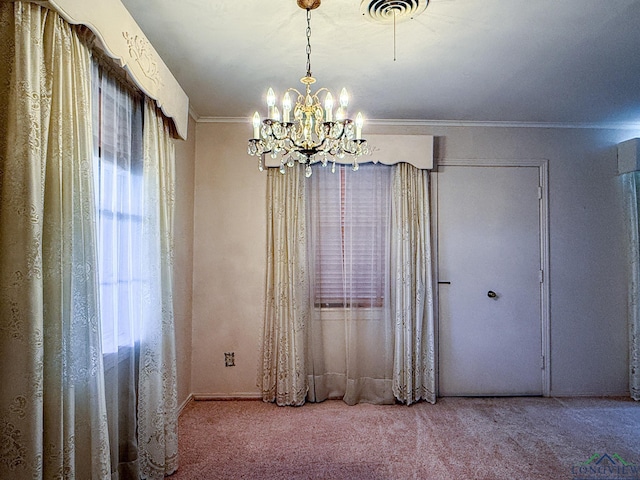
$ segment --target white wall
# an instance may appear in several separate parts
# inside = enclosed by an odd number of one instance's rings
[[[598,130],[459,128],[439,130],[435,135],[442,135],[438,157],[445,158],[549,159],[550,260],[551,344],[551,395],[623,394],[628,391],[628,359],[626,311],[626,270],[620,184],[617,175],[616,144],[638,132],[602,131]]]
[[[551,298],[551,395],[594,395],[623,394],[628,391],[626,300],[626,269],[620,188],[616,172],[616,144],[640,134],[639,131],[614,130],[472,127],[411,127],[412,132],[436,135],[435,159],[549,159],[550,250],[551,266],[549,274]],[[256,382],[259,366],[261,329],[264,308],[266,175],[257,171],[257,162],[246,154],[246,142],[251,133],[249,125],[228,123],[197,123],[196,131],[195,198],[194,202],[193,337],[191,388],[194,394],[217,397],[256,396],[260,394]],[[236,367],[224,367],[224,352],[235,351]],[[371,133],[402,133],[398,127],[384,128],[378,126],[370,129]]]

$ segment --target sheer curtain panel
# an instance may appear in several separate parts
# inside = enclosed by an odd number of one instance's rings
[[[322,401],[328,398],[342,398],[348,405],[362,402],[381,404],[394,402],[392,387],[393,345],[393,326],[390,307],[389,240],[391,233],[391,210],[390,199],[392,167],[380,165],[363,165],[355,173],[349,167],[339,166],[333,174],[330,168],[320,168],[307,180],[309,239],[308,251],[311,265],[311,295],[313,314],[308,333],[309,401]]]
[[[100,310],[112,473],[114,479],[137,478],[158,479],[177,470],[177,400],[172,287],[174,176],[174,148],[169,127],[152,102],[130,88],[120,73],[100,60],[93,63],[94,147],[94,177],[97,204],[100,300]]]
[[[139,340],[139,319],[142,314],[142,287],[143,283],[142,250],[142,181],[143,159],[142,136],[142,99],[116,78],[112,70],[94,60],[92,71],[94,161],[94,177],[97,209],[98,243],[98,269],[100,300],[100,312],[107,412],[111,450],[112,475],[116,478],[139,478],[137,434],[137,399]]]
[[[430,221],[429,172],[405,163],[395,165],[393,180],[391,253],[391,306],[395,329],[395,347],[393,367],[393,391],[396,398],[403,403],[410,404],[422,399],[434,403],[436,399],[435,382],[435,336]]]
[[[144,120],[143,143],[144,148],[142,226],[143,249],[142,254],[143,278],[151,280],[143,283],[141,300],[143,304],[140,328],[140,354],[138,408],[138,441],[141,479],[160,479],[176,470],[178,466],[177,397],[175,334],[172,287],[173,253],[173,216],[175,200],[175,150],[168,122],[158,110],[154,102],[147,98],[144,107]]]
[[[0,396],[0,477],[16,479],[52,478],[103,479],[111,478],[99,323],[92,172],[90,53],[71,27],[54,12],[31,3],[0,3],[0,146],[0,336],[0,362],[2,369]]]
[[[174,181],[174,149],[169,129],[151,101],[145,100],[119,79],[117,73],[107,66],[94,62],[93,70],[94,116],[94,168],[98,210],[100,306],[112,471],[113,478],[161,478],[177,469],[177,399],[171,272],[172,268]]]
[[[305,177],[301,166],[297,164],[284,175],[274,168],[267,169],[267,265],[266,304],[262,348],[262,368],[261,389],[264,402],[275,402],[279,405],[303,405],[308,389],[306,366],[306,338],[310,312],[307,252],[307,235],[305,197]]]
[[[400,162],[394,166],[362,165],[356,173],[347,167],[318,168],[310,179],[301,178],[299,169],[287,169],[286,175],[270,168],[268,179],[268,264],[263,366],[263,399],[282,405],[301,405],[305,400],[317,402],[332,398],[342,398],[347,404],[365,403],[384,404],[398,401],[408,404],[423,400],[435,403],[435,323],[431,250],[429,172]]]
[[[640,400],[640,214],[640,172],[635,171],[622,175],[623,188],[625,200],[626,219],[628,236],[627,246],[628,252],[630,277],[629,282],[628,302],[629,330],[629,388],[631,397],[636,400]]]

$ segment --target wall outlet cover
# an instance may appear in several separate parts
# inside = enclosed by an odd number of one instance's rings
[[[225,366],[228,367],[235,366],[235,353],[233,352],[225,352]]]

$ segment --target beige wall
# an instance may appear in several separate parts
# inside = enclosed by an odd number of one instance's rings
[[[188,398],[192,390],[191,383],[192,312],[193,272],[193,231],[195,150],[196,146],[195,122],[189,117],[188,132],[188,140],[176,140],[176,195],[174,227],[175,231],[174,282],[174,310],[176,337],[178,389],[178,405],[184,403]]]
[[[261,326],[263,316],[266,243],[265,214],[266,175],[257,171],[257,162],[246,154],[247,139],[250,134],[243,125],[224,123],[198,123],[196,130],[197,139],[195,181],[193,348],[192,388],[195,394],[210,394],[224,396],[247,396],[258,392],[256,385]],[[235,352],[236,367],[224,367],[224,352]]]
[[[624,253],[624,234],[619,182],[616,176],[616,145],[640,132],[615,130],[470,127],[411,127],[412,132],[436,135],[435,159],[549,159],[550,250],[551,330],[551,391],[552,395],[624,394],[628,389],[626,302],[626,271]],[[246,155],[246,142],[251,133],[249,125],[229,123],[198,123],[195,172],[194,231],[192,392],[209,396],[255,396],[260,392],[256,384],[259,364],[261,327],[264,305],[265,259],[265,173],[258,172],[255,159]],[[224,367],[224,352],[235,351],[236,367]],[[401,133],[398,127],[384,129],[378,126],[370,128],[371,133]]]

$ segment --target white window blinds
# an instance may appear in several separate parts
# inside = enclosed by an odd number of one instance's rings
[[[356,307],[369,308],[382,306],[386,293],[390,211],[389,193],[390,167],[363,165],[358,172],[352,172],[348,166],[337,167],[335,175],[325,168],[318,169],[310,179],[310,233],[310,242],[313,248],[309,259],[312,263],[314,303],[316,307]]]

